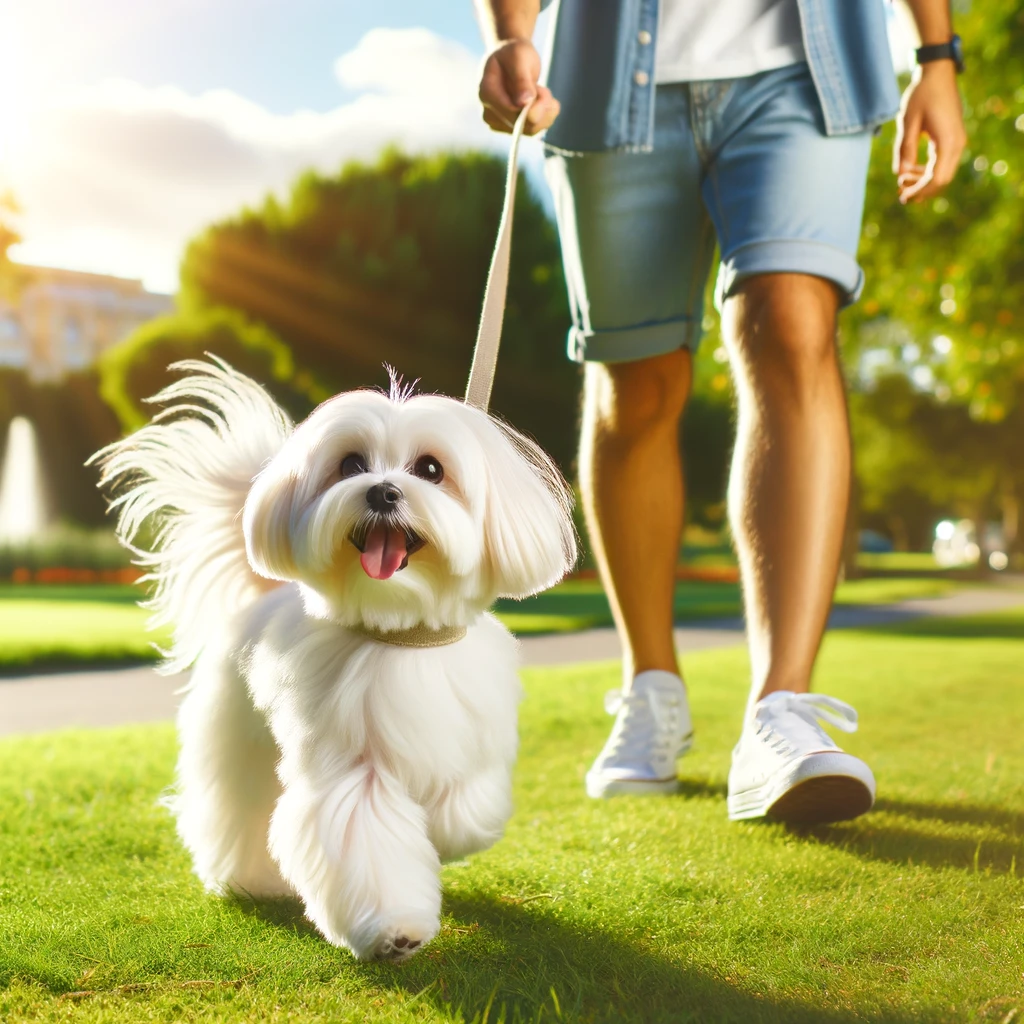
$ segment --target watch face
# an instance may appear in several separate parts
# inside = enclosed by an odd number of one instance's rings
[[[963,71],[964,67],[962,44],[960,35],[953,35],[950,44],[954,63],[958,71]]]

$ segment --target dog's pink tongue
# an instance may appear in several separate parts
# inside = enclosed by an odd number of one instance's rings
[[[406,538],[403,532],[381,524],[373,527],[366,539],[364,549],[361,554],[361,566],[370,578],[384,580],[390,578],[399,568],[407,553]]]

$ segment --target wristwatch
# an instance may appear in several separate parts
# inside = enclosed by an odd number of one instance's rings
[[[958,34],[954,34],[948,43],[928,45],[920,47],[915,51],[918,64],[923,64],[939,60],[950,59],[954,62],[955,70],[960,73],[964,72],[964,64],[961,38]]]

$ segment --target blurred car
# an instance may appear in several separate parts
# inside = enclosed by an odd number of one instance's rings
[[[874,530],[863,529],[858,532],[858,550],[865,553],[876,554],[883,554],[890,553],[895,549],[892,540],[886,536]]]

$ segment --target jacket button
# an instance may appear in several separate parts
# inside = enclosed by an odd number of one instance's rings
[[[649,82],[649,75],[643,71],[637,71],[634,75],[634,82],[639,86],[646,86]]]
[[[646,46],[652,42],[652,36],[650,32],[646,30],[641,30],[638,34],[638,42],[642,45]]]

